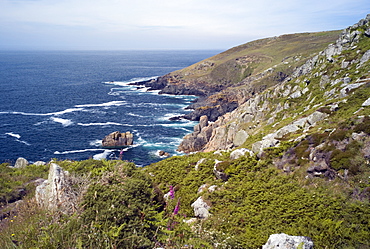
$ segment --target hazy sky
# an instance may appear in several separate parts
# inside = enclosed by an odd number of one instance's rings
[[[105,50],[128,49],[225,49],[239,45],[255,39],[290,33],[343,29],[355,23],[370,13],[370,0],[364,0],[0,0],[0,49],[100,49]]]

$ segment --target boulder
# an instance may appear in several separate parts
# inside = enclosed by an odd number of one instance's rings
[[[171,155],[169,153],[162,150],[158,152],[159,156],[162,157],[168,157]]]
[[[199,169],[200,164],[201,164],[207,160],[206,158],[201,158],[196,164],[194,168],[197,172]]]
[[[223,181],[227,181],[229,177],[227,174],[221,171],[220,171],[217,169],[219,164],[224,162],[222,161],[220,161],[216,159],[215,162],[213,171],[217,179],[219,179]]]
[[[365,107],[370,106],[370,98],[368,98],[362,105],[362,107]]]
[[[274,249],[278,248],[283,249],[313,249],[314,244],[311,238],[303,236],[292,236],[283,233],[279,234],[271,234],[266,244],[262,246],[262,249]]]
[[[13,166],[16,168],[24,168],[28,166],[29,164],[29,163],[25,158],[19,157],[16,161],[15,165]]]
[[[240,146],[246,141],[249,136],[249,135],[246,131],[242,130],[238,130],[240,131],[237,131],[233,140],[234,147],[235,146],[237,147]]]
[[[237,159],[243,156],[248,152],[250,156],[253,156],[254,155],[253,151],[250,150],[245,148],[241,148],[241,149],[234,150],[230,155],[230,159],[235,160],[233,159]]]
[[[48,179],[44,181],[41,185],[37,186],[35,195],[36,201],[39,206],[51,211],[60,211],[64,213],[73,213],[76,209],[76,195],[73,191],[69,191],[71,187],[68,180],[69,175],[68,171],[64,171],[60,166],[54,163],[51,163],[49,171]]]
[[[123,133],[118,132],[120,131],[116,131],[106,136],[102,141],[102,147],[105,148],[119,148],[132,145],[133,143],[133,134],[129,132]]]
[[[33,164],[37,166],[41,166],[46,165],[46,162],[41,161],[37,161]]]
[[[198,218],[203,219],[208,218],[210,214],[208,210],[210,209],[210,206],[204,201],[202,197],[199,197],[191,206],[194,210],[194,215]]]

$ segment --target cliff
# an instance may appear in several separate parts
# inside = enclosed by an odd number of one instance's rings
[[[336,128],[338,119],[338,108],[347,109],[351,99],[356,94],[357,90],[366,89],[369,84],[369,45],[370,41],[369,34],[369,15],[367,18],[344,30],[337,39],[335,43],[329,45],[321,51],[311,55],[310,59],[305,60],[303,64],[297,67],[294,60],[287,60],[272,67],[271,71],[281,71],[275,69],[282,65],[291,70],[280,82],[272,81],[268,84],[262,84],[267,88],[261,92],[256,91],[252,97],[246,98],[237,98],[239,101],[237,107],[232,111],[218,117],[216,121],[205,125],[186,136],[178,149],[186,152],[197,151],[208,151],[230,149],[240,146],[248,146],[258,154],[265,148],[277,145],[281,139],[289,133],[301,132],[301,136],[309,134],[309,129],[313,128],[317,122],[326,118],[327,122],[333,123],[330,128]],[[366,108],[361,107],[362,103],[357,103],[356,107],[359,111],[354,115],[348,112],[345,118],[350,119],[355,119],[369,113]],[[259,79],[250,82],[256,86],[265,81]],[[360,99],[364,102],[367,98],[366,94]],[[243,84],[249,79],[245,79],[239,83]],[[239,88],[245,90],[249,88],[244,86]],[[239,92],[234,90],[234,94]]]

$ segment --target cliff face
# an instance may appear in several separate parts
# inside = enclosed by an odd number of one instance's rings
[[[369,88],[370,80],[369,72],[370,44],[370,14],[364,20],[342,31],[337,40],[319,52],[314,54],[300,66],[295,67],[298,57],[285,60],[260,74],[248,77],[240,82],[238,87],[229,88],[217,94],[229,100],[229,103],[237,103],[235,110],[218,117],[216,121],[205,126],[191,134],[186,136],[178,149],[186,152],[197,151],[208,151],[230,149],[240,146],[249,147],[256,153],[262,153],[263,149],[273,146],[277,146],[283,138],[289,134],[296,133],[306,137],[312,131],[317,123],[325,119],[327,123],[333,123],[328,128],[336,128],[338,119],[343,118],[347,120],[370,114],[367,108],[361,106],[368,96],[366,90],[362,99],[350,108],[356,108],[356,115],[347,112],[341,117],[337,117],[339,109],[349,109],[350,100],[357,90]],[[278,80],[272,80],[279,74]],[[283,65],[287,70],[280,70]],[[259,89],[252,88],[259,85]],[[207,109],[208,106],[199,108]],[[231,94],[224,94],[231,91]],[[193,146],[194,142],[198,146]]]

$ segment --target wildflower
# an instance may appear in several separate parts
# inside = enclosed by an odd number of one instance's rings
[[[170,195],[169,195],[171,199],[174,199],[175,197],[175,192],[173,186],[170,186]]]
[[[11,236],[15,236],[15,234],[11,234]]]
[[[10,220],[10,222],[13,222],[13,220]]]
[[[178,214],[178,213],[180,206],[180,199],[178,199],[178,201],[173,212],[174,215]]]

